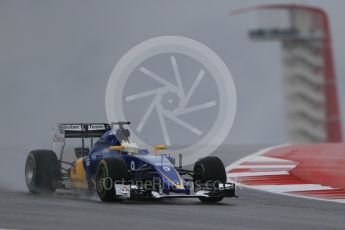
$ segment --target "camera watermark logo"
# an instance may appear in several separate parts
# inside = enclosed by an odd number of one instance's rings
[[[114,68],[108,82],[106,92],[106,113],[109,121],[126,120],[131,121],[131,137],[140,145],[145,147],[157,144],[166,144],[172,151],[183,154],[183,165],[194,163],[197,159],[211,154],[224,140],[230,131],[235,117],[236,107],[236,91],[232,76],[226,65],[216,53],[202,43],[188,38],[175,36],[164,36],[150,39],[139,44],[127,52],[119,61]]]
[[[154,191],[172,189],[171,185],[164,183],[160,177],[154,177],[150,180],[123,180],[125,179],[119,180],[114,180],[110,177],[102,178],[98,186],[101,186],[103,190],[108,190],[116,189],[115,185],[124,185],[128,187],[123,187],[129,192],[132,188],[137,190]],[[193,192],[196,192],[201,190],[208,191],[216,191],[220,189],[224,188],[225,184],[218,180],[212,181],[214,180],[209,180],[205,182],[199,180],[194,181],[185,181],[185,188]],[[227,188],[232,188],[230,189],[237,190],[242,189],[241,185],[235,181],[230,181],[234,184],[228,185],[227,184]],[[172,181],[177,185],[180,181]]]

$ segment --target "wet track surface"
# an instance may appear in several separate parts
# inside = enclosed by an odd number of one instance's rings
[[[237,194],[241,197],[227,199],[218,204],[206,205],[195,199],[183,199],[165,200],[153,202],[140,202],[128,201],[121,203],[103,203],[96,198],[79,197],[74,194],[58,193],[53,195],[37,196],[24,191],[9,192],[1,188],[0,195],[0,228],[35,229],[159,229],[266,229],[344,229],[345,223],[345,205],[336,203],[297,198],[278,195],[246,189],[239,189]],[[218,154],[227,164],[253,152],[257,151],[261,147],[233,147],[228,149],[221,149]]]

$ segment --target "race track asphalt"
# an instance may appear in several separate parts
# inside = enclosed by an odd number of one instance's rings
[[[153,202],[140,202],[128,201],[121,203],[103,203],[96,198],[81,197],[71,193],[59,192],[53,195],[33,195],[24,190],[14,191],[5,187],[0,189],[0,228],[19,229],[98,229],[175,229],[238,229],[242,230],[251,229],[290,229],[314,229],[345,229],[345,205],[336,203],[284,196],[246,189],[238,189],[239,198],[229,198],[218,204],[206,205],[194,199],[183,199],[165,200]],[[219,149],[217,154],[227,164],[256,151],[263,146],[232,146]]]

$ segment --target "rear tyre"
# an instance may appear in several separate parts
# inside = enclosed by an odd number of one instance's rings
[[[97,167],[96,176],[96,190],[98,195],[101,200],[105,202],[120,201],[116,196],[115,187],[115,182],[128,181],[128,171],[127,166],[125,162],[122,158],[107,158],[109,159],[104,159],[99,162]]]
[[[196,188],[201,185],[206,186],[206,189],[211,190],[209,189],[214,189],[214,186],[216,186],[220,183],[226,183],[227,179],[225,170],[224,165],[221,160],[217,157],[207,157],[197,161],[194,166],[194,170],[193,179],[195,188]],[[215,196],[217,197],[203,197],[199,198],[200,201],[204,203],[215,203],[220,201],[225,197],[221,196],[219,197]]]
[[[28,189],[31,193],[51,193],[56,190],[59,172],[59,165],[58,160],[56,155],[53,151],[49,150],[35,150],[30,152],[27,158],[25,168],[25,178]]]

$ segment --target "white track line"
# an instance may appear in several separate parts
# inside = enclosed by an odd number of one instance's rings
[[[228,173],[228,177],[242,177],[257,176],[261,176],[278,175],[286,175],[290,173],[287,171],[271,171],[269,172],[250,172],[234,173]]]
[[[293,161],[282,159],[275,158],[271,157],[263,156],[258,156],[256,157],[252,158],[254,159],[249,159],[248,162],[264,162],[281,163],[294,163]]]
[[[321,190],[331,190],[335,189],[329,186],[324,186],[316,184],[290,184],[288,185],[263,185],[251,186],[251,187],[256,189],[279,193],[294,192],[302,191]]]
[[[297,166],[296,165],[296,164],[292,165],[241,165],[236,167],[236,168],[243,169],[273,169],[271,168],[276,169],[276,168],[283,169],[291,169]]]

